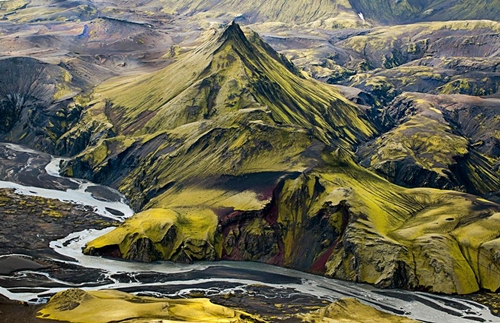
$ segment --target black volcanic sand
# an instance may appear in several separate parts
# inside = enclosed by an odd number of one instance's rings
[[[34,305],[22,304],[18,302],[9,300],[0,294],[0,323],[46,323],[50,321],[40,319],[36,318],[36,314],[44,305]],[[53,322],[63,322],[61,321],[51,321]]]
[[[302,320],[295,317],[293,315],[308,313],[306,312],[317,310],[330,304],[331,301],[323,300],[312,295],[300,294],[296,291],[292,289],[279,289],[263,285],[255,285],[247,286],[244,291],[238,289],[234,292],[218,294],[214,294],[216,289],[222,289],[236,287],[238,284],[226,283],[208,283],[199,285],[189,293],[181,295],[182,297],[166,295],[163,293],[170,292],[175,292],[174,289],[191,288],[194,286],[185,286],[179,285],[169,286],[169,289],[162,288],[162,286],[150,287],[148,292],[140,292],[138,288],[125,288],[120,290],[131,293],[137,293],[141,296],[153,296],[173,298],[209,298],[212,303],[222,305],[234,309],[238,309],[254,315],[260,316],[263,320],[271,322],[302,322]]]
[[[21,184],[27,186],[32,186],[50,189],[62,190],[71,189],[76,189],[80,186],[73,181],[67,178],[50,176],[45,170],[46,165],[51,161],[51,155],[44,153],[38,153],[13,150],[4,143],[0,143],[0,180],[9,181]]]
[[[331,301],[306,294],[302,294],[291,288],[280,288],[259,284],[248,285],[242,287],[240,283],[219,281],[212,282],[201,282],[197,284],[183,284],[156,286],[148,286],[145,293],[143,287],[135,287],[121,288],[120,290],[131,293],[139,293],[139,295],[167,297],[171,298],[182,297],[198,298],[203,297],[210,298],[211,302],[235,309],[239,309],[254,315],[259,315],[262,319],[272,322],[278,321],[283,322],[303,322],[294,316],[295,314],[306,313],[328,305]],[[211,278],[231,278],[242,281],[257,280],[264,283],[285,284],[295,283],[299,285],[302,279],[280,274],[259,272],[251,269],[235,268],[230,269],[220,266],[214,266],[203,270],[165,275],[154,273],[141,273],[133,277],[139,281],[148,283]],[[122,273],[122,277],[113,274],[112,278],[126,283],[132,278]],[[181,295],[177,295],[178,290],[190,290]]]
[[[121,200],[121,196],[115,191],[114,191],[107,187],[103,186],[91,186],[85,189],[86,192],[90,192],[93,197],[98,200],[112,202],[118,202]]]
[[[17,271],[22,270],[35,270],[44,268],[44,266],[36,262],[24,257],[14,255],[12,256],[8,256],[0,258],[0,275],[10,275]]]
[[[99,229],[115,225],[119,223],[104,218],[94,213],[91,207],[85,207],[55,200],[16,194],[13,189],[0,189],[0,223],[0,255],[13,254],[23,254],[35,257],[47,257],[54,258],[61,257],[48,246],[50,242],[64,237],[73,232],[92,228]],[[5,269],[0,268],[0,273]]]
[[[34,287],[68,287],[53,282],[43,275],[33,274],[26,274],[21,277],[16,278],[16,272],[23,270],[34,270],[47,273],[52,277],[70,282],[97,281],[105,282],[100,271],[88,269],[58,261],[52,259],[66,260],[62,256],[53,251],[49,246],[50,241],[60,239],[75,231],[79,231],[91,228],[99,229],[118,224],[109,221],[94,213],[90,207],[84,207],[54,200],[15,194],[13,189],[0,189],[0,254],[0,287],[19,287],[29,291]],[[8,300],[0,295],[0,322],[48,322],[44,320],[39,320],[34,317],[40,306],[30,305]]]

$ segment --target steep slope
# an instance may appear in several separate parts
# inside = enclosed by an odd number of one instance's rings
[[[361,113],[332,88],[319,83],[304,80],[291,64],[267,45],[254,33],[250,32],[247,39],[237,24],[232,24],[224,32],[190,54],[167,68],[152,75],[147,75],[131,82],[119,80],[107,83],[98,89],[113,107],[110,111],[110,119],[117,131],[124,134],[145,134],[174,128],[187,123],[216,118],[247,109],[266,108],[276,123],[289,125],[308,126],[312,124],[316,135],[327,142],[333,139],[352,144],[373,134],[374,130],[368,121],[360,118]]]
[[[15,57],[11,58],[0,59],[0,140],[27,144],[32,147],[54,153],[54,142],[78,121],[82,108],[77,103],[81,98],[81,87],[85,85],[78,81],[68,70],[63,67],[27,57]]]
[[[410,187],[422,186],[460,190],[479,195],[498,194],[500,183],[498,170],[499,152],[497,148],[499,140],[498,129],[499,99],[488,99],[459,95],[434,95],[418,93],[403,93],[394,100],[386,110],[386,119],[395,126],[382,136],[360,148],[357,153],[361,158],[361,164],[373,170],[397,184]]]
[[[315,147],[327,144],[349,148],[373,136],[377,131],[364,112],[342,97],[336,89],[318,82],[303,79],[288,62],[261,41],[256,34],[250,32],[248,40],[237,25],[231,25],[204,45],[165,69],[130,81],[112,80],[98,87],[96,97],[104,97],[92,104],[82,122],[60,139],[61,148],[86,139],[88,124],[95,124],[101,134],[94,137],[104,139],[101,135],[115,137],[99,141],[98,145],[86,151],[72,163],[67,173],[99,180],[107,179],[107,183],[119,186],[129,194],[137,209],[174,183],[194,181],[200,185],[207,180],[213,183],[220,175],[239,176],[246,173],[275,172],[275,176],[286,170],[304,169],[313,164]],[[117,174],[110,174],[117,162],[133,166]]]
[[[482,289],[498,290],[500,283],[491,273],[499,270],[493,259],[499,247],[497,241],[499,205],[464,193],[423,188],[406,189],[393,184],[355,163],[351,151],[378,133],[367,115],[373,111],[361,109],[350,103],[336,90],[330,86],[302,78],[288,62],[262,42],[253,32],[245,35],[235,23],[215,34],[202,46],[162,71],[124,81],[111,80],[96,90],[96,100],[90,103],[81,124],[63,137],[68,144],[80,138],[85,125],[94,122],[102,129],[84,151],[66,165],[66,173],[90,178],[119,187],[129,198],[139,213],[115,230],[89,243],[84,253],[145,261],[164,259],[183,261],[224,259],[261,261],[354,281],[366,282],[386,287],[416,288],[445,293],[469,293]],[[474,240],[468,235],[473,230]]]

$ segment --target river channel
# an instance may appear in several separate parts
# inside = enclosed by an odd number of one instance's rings
[[[164,297],[208,297],[214,302],[260,313],[279,314],[276,304],[286,304],[298,307],[320,305],[345,297],[351,297],[382,310],[410,317],[423,322],[443,323],[484,322],[500,322],[499,318],[493,315],[487,307],[464,298],[399,290],[379,289],[372,286],[335,280],[289,269],[251,262],[199,262],[192,264],[181,264],[169,262],[140,263],[94,257],[83,255],[81,250],[85,243],[113,229],[113,227],[95,229],[73,230],[72,223],[64,223],[70,233],[45,242],[49,250],[42,253],[7,253],[0,249],[0,262],[15,259],[36,260],[49,265],[30,268],[24,268],[0,275],[0,293],[11,299],[34,303],[45,303],[55,292],[76,287],[88,290],[103,289],[116,289],[137,294]],[[133,215],[124,197],[116,190],[84,180],[59,177],[59,164],[62,159],[16,145],[0,143],[0,188],[13,189],[16,194],[56,199],[84,208],[98,217],[118,223]]]

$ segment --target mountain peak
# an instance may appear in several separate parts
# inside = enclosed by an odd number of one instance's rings
[[[262,56],[267,56],[273,59],[278,63],[282,65],[290,72],[301,78],[304,77],[297,69],[285,56],[277,52],[262,39],[257,33],[250,29],[243,31],[239,24],[234,21],[229,24],[220,32],[220,36],[217,39],[218,50],[216,52],[228,46],[237,51],[240,57],[245,60],[255,60],[255,55]]]
[[[219,41],[223,41],[222,42],[235,39],[240,40],[248,41],[247,37],[245,35],[239,24],[237,24],[234,20],[229,24],[227,25],[221,34],[219,38]]]
[[[303,78],[292,63],[265,43],[257,33],[244,33],[237,23],[233,22],[205,44],[166,68],[146,77],[138,82],[115,88],[105,94],[120,115],[127,115],[127,118],[121,118],[118,126],[124,134],[139,133],[152,133],[177,127],[202,120],[228,120],[242,115],[235,112],[247,113],[257,109],[269,113],[271,124],[285,125],[305,129],[315,135],[320,140],[326,143],[335,141],[348,147],[359,140],[373,135],[375,129],[368,119],[362,117],[363,113],[350,103],[333,87]],[[131,96],[123,95],[124,91],[135,94]],[[147,113],[149,117],[145,119],[139,117]]]

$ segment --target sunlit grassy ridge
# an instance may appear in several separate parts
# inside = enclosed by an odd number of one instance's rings
[[[171,209],[149,209],[129,219],[121,226],[108,235],[94,240],[92,247],[101,248],[110,245],[118,245],[123,258],[137,260],[137,257],[144,257],[140,260],[149,261],[160,259],[184,260],[186,261],[215,259],[214,249],[209,249],[213,254],[204,254],[201,250],[206,249],[207,245],[212,245],[217,224],[217,216],[208,209],[184,209],[178,212]],[[145,250],[134,250],[143,238],[152,242]],[[190,252],[191,248],[198,248],[197,252]]]
[[[256,322],[272,322],[276,320],[288,319],[298,322],[314,322],[353,323],[368,320],[379,323],[412,323],[417,321],[378,310],[362,303],[355,299],[346,298],[337,300],[329,305],[314,311],[307,307],[295,309],[297,313],[285,315],[281,314],[276,317],[268,315],[266,319],[248,313],[212,303],[207,298],[185,299],[171,299],[140,296],[122,292],[108,290],[92,291],[85,291],[78,289],[71,289],[55,294],[38,314],[38,318],[52,320],[83,323],[100,323],[121,321],[125,322],[136,323],[213,322],[229,322],[233,323]],[[275,306],[281,306],[278,302]]]
[[[39,318],[71,322],[88,323],[103,323],[120,321],[135,322],[230,322],[238,323],[249,322],[264,322],[255,316],[247,313],[211,303],[209,299],[163,299],[151,297],[137,296],[122,292],[110,290],[92,291],[85,291],[77,289],[70,289],[53,296],[50,301],[39,313]]]

